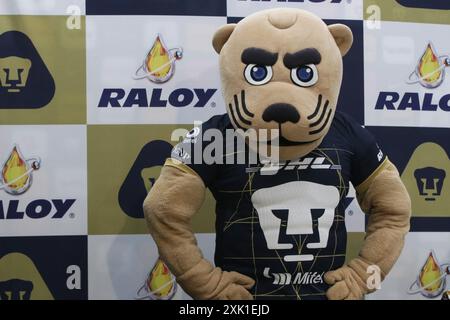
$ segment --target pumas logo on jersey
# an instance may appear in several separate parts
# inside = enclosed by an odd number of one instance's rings
[[[162,167],[166,159],[170,156],[173,146],[168,142],[161,140],[155,140],[146,144],[141,150],[126,177],[118,193],[118,199],[121,209],[129,216],[133,218],[144,218],[144,214],[142,205],[146,196],[151,189],[159,175]]]
[[[43,107],[51,101],[55,92],[55,85],[54,80],[46,66],[30,39],[24,33],[16,31],[9,31],[0,35],[0,109],[34,109]]]
[[[293,275],[289,273],[270,273],[270,268],[266,267],[263,272],[263,276],[269,279],[273,279],[272,284],[277,285],[301,285],[316,284],[320,284],[324,282],[323,277],[324,273],[312,272],[306,272],[302,273],[300,272]]]
[[[33,180],[33,171],[38,170],[41,166],[41,161],[39,157],[30,158],[26,159],[22,154],[18,145],[15,145],[3,165],[1,173],[1,182],[0,189],[2,189],[7,193],[15,196],[24,194],[31,187]],[[43,218],[51,215],[52,218],[63,218],[75,201],[75,199],[35,199],[27,204],[23,204],[23,201],[16,199],[10,201],[2,199],[0,202],[0,219],[22,219],[26,216],[33,219]]]
[[[390,91],[380,91],[374,110],[398,110],[431,111],[450,111],[450,94],[446,94],[442,95],[435,92],[406,92],[402,94]],[[428,42],[424,51],[420,57],[414,69],[405,82],[410,85],[419,85],[424,88],[432,90],[438,88],[443,82],[445,78],[445,68],[450,66],[450,57],[447,55],[443,56],[438,54],[431,42]]]
[[[174,107],[197,107],[215,106],[215,102],[211,102],[212,97],[216,93],[217,89],[209,88],[177,88],[169,92],[162,88],[153,88],[148,90],[144,88],[133,88],[128,91],[122,88],[104,88],[97,107],[104,108],[110,107],[119,108],[144,107],[158,108],[171,106]],[[144,60],[135,72],[133,77],[135,80],[146,79],[155,84],[162,84],[170,80],[174,76],[176,62],[183,58],[183,49],[180,47],[169,49],[165,44],[161,34],[158,34]]]
[[[416,8],[435,9],[446,10],[450,10],[450,2],[446,1],[438,0],[429,0],[425,1],[421,0],[395,0],[401,5],[407,7]]]
[[[282,237],[286,235],[310,235],[314,234],[315,226],[319,236],[319,241],[306,243],[306,249],[317,249],[326,248],[328,244],[329,232],[334,220],[335,214],[335,210],[339,203],[340,198],[338,189],[334,186],[322,185],[317,183],[305,181],[293,181],[273,187],[258,189],[252,194],[251,201],[258,214],[259,222],[261,227],[269,250],[279,250],[280,254],[283,254],[283,250],[291,250],[295,247],[293,243],[286,243],[281,241]],[[287,262],[312,261],[315,257],[311,254],[303,254],[300,251],[296,254],[285,254],[282,258]]]

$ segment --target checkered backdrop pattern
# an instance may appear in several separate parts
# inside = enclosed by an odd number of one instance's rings
[[[147,233],[141,206],[174,142],[170,138],[175,128],[191,128],[195,121],[203,121],[226,110],[220,92],[220,81],[217,56],[211,45],[212,34],[220,25],[239,21],[243,17],[259,10],[276,7],[296,7],[312,11],[329,23],[342,22],[352,29],[356,41],[344,61],[344,78],[338,109],[350,114],[376,136],[381,146],[398,168],[412,199],[413,209],[412,227],[400,259],[378,292],[371,295],[367,299],[431,299],[423,290],[413,290],[423,265],[430,256],[440,265],[450,262],[450,159],[450,80],[445,75],[450,64],[450,44],[445,37],[450,31],[450,6],[441,1],[393,0],[198,0],[193,1],[171,0],[0,0],[0,156],[2,163],[0,201],[0,298],[21,299],[155,299],[154,290],[147,286],[149,277],[161,271],[156,246]],[[214,253],[214,201],[210,195],[192,223],[204,255],[212,261]],[[352,188],[349,194],[345,220],[349,232],[347,259],[355,256],[364,236],[366,218],[359,208]],[[169,79],[162,84],[145,72],[151,51],[162,48],[170,54],[161,60],[170,63],[163,70]],[[190,298],[173,283],[166,294],[175,299]],[[437,300],[447,285],[444,277],[434,294]]]

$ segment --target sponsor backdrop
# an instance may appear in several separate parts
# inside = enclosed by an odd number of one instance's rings
[[[142,201],[158,177],[162,165],[176,142],[194,123],[226,111],[221,97],[218,58],[211,46],[212,35],[220,25],[237,21],[255,11],[276,7],[293,7],[307,9],[321,16],[328,23],[342,22],[354,31],[355,44],[344,60],[345,74],[338,109],[350,114],[377,136],[379,143],[398,168],[412,199],[412,227],[400,259],[378,292],[366,299],[441,299],[450,288],[450,162],[450,74],[450,44],[446,36],[450,31],[450,6],[447,1],[387,0],[127,0],[45,0],[23,1],[0,0],[0,299],[189,299],[160,260],[155,244],[147,232],[142,209]],[[214,254],[214,200],[210,194],[192,226],[204,255],[212,261]],[[359,208],[353,187],[347,197],[348,260],[356,255],[364,236],[366,218]]]

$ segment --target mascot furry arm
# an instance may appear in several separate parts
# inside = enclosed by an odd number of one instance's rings
[[[220,55],[222,87],[233,127],[247,129],[246,123],[233,118],[232,101],[238,102],[237,94],[246,92],[247,107],[253,116],[250,128],[265,129],[283,128],[282,140],[278,152],[282,160],[298,159],[307,155],[326,142],[326,134],[331,126],[342,78],[342,58],[352,45],[352,32],[344,25],[326,26],[319,18],[305,11],[294,9],[273,9],[257,13],[244,19],[236,25],[232,24],[221,27],[214,36],[213,47]],[[144,203],[144,210],[150,232],[158,247],[160,255],[177,279],[182,288],[195,299],[253,299],[249,291],[255,283],[254,279],[234,271],[224,271],[219,267],[215,267],[203,257],[191,228],[191,220],[203,203],[206,188],[204,180],[193,168],[175,159],[168,159]],[[405,234],[409,231],[410,199],[395,166],[385,157],[370,174],[356,184],[357,198],[361,207],[369,216],[366,237],[358,257],[344,265],[326,273],[323,280],[330,286],[325,295],[330,299],[360,299],[373,290],[367,287],[368,267],[372,265],[378,266],[382,280],[390,270],[401,252]],[[268,64],[275,80],[263,85],[254,85],[261,77],[261,69],[248,69],[254,60]],[[363,143],[367,141],[357,136],[367,134],[357,125],[348,124],[353,128],[332,129],[335,136],[343,132]],[[320,130],[308,131],[320,107],[320,103],[315,107],[318,95],[328,99],[318,122],[323,122]],[[314,61],[315,67],[305,62],[303,73],[292,74],[300,60]],[[358,159],[358,168],[365,168],[367,159]],[[315,70],[320,74],[320,79],[312,77],[304,79]],[[253,79],[247,79],[247,70],[256,72]],[[348,123],[344,116],[339,116],[338,123]],[[327,106],[329,111],[327,119],[323,120]],[[309,81],[308,86],[300,81]]]
[[[254,285],[254,280],[236,272],[227,272],[215,267],[203,257],[190,227],[191,219],[200,208],[203,202],[206,188],[198,175],[192,172],[186,167],[184,171],[172,165],[172,161],[168,161],[163,168],[160,175],[144,203],[144,208],[150,232],[158,246],[160,256],[166,263],[171,271],[176,277],[178,282],[186,292],[195,299],[219,299],[223,300],[246,299],[253,299],[248,290]]]
[[[327,292],[327,297],[332,300],[345,299],[360,299],[367,293],[375,290],[367,287],[369,275],[373,274],[368,272],[368,266],[377,266],[381,271],[380,277],[382,281],[393,266],[400,254],[404,244],[404,236],[409,230],[409,224],[411,208],[410,199],[397,170],[391,162],[387,161],[366,182],[356,187],[358,201],[363,211],[369,215],[369,219],[365,239],[358,257],[350,261],[348,265],[326,274],[325,279],[328,284],[333,285]]]

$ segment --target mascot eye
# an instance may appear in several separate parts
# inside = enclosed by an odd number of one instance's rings
[[[258,65],[254,64],[250,64],[245,67],[244,74],[245,78],[250,84],[255,85],[261,85],[265,84],[271,80],[273,74],[272,69],[270,66]]]
[[[318,80],[318,72],[316,66],[313,64],[309,64],[307,65],[303,65],[297,68],[295,68],[291,69],[291,78],[294,83],[302,87],[309,87],[315,84]]]

